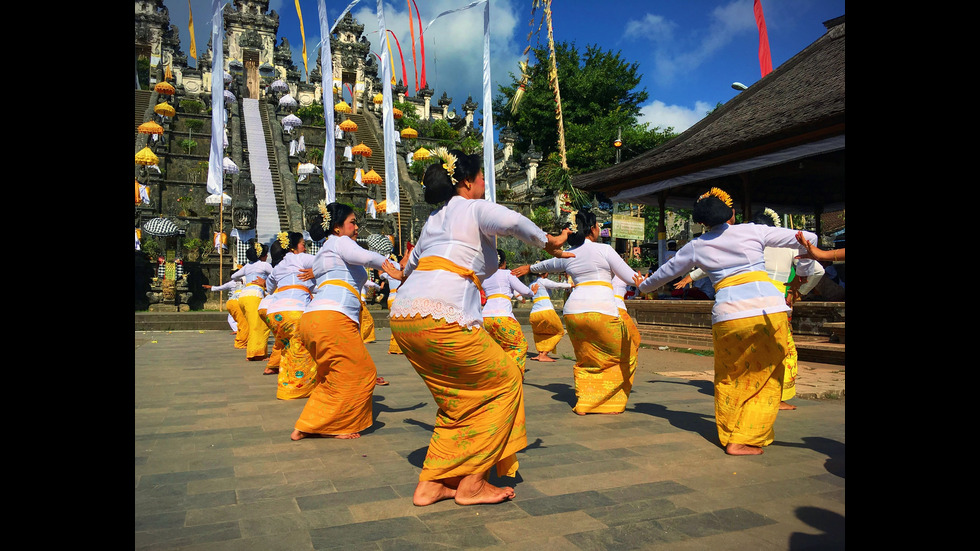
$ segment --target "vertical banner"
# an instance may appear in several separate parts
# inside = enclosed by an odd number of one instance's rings
[[[382,72],[381,82],[383,91],[382,115],[383,121],[383,143],[385,158],[386,213],[393,214],[400,212],[400,208],[397,172],[397,162],[395,150],[395,133],[391,92],[391,81],[392,75],[389,66],[390,46],[383,11],[383,0],[377,0],[377,12],[379,28],[379,36],[383,37],[384,43],[379,45],[382,53],[382,57],[380,65]]]
[[[209,159],[207,189],[209,193],[221,196],[223,192],[223,138],[225,134],[224,127],[224,98],[223,93],[224,87],[223,34],[223,25],[222,6],[220,0],[212,0],[212,67],[211,78],[212,114],[211,145]]]
[[[484,122],[483,126],[484,154],[485,199],[493,203],[496,203],[495,182],[494,141],[494,132],[492,116],[492,98],[490,64],[490,41],[489,37],[490,21],[490,11],[489,0],[486,0],[484,15],[483,75],[483,100]]]
[[[302,57],[306,74],[306,80],[309,84],[309,78],[308,63],[307,50],[305,38],[305,32],[299,0],[295,0],[295,6],[299,20],[302,43]]]
[[[191,8],[191,2],[192,1],[188,0],[188,7],[189,17],[188,28],[190,40],[189,51],[190,57],[197,61],[196,45],[192,11]]]
[[[769,44],[761,0],[754,0],[754,11],[759,33],[759,53],[761,76],[764,77],[772,71],[772,65]]]
[[[318,5],[319,24],[321,36],[321,63],[322,71],[321,78],[322,100],[324,111],[326,137],[324,147],[323,164],[322,168],[327,205],[335,201],[336,177],[335,172],[336,153],[333,90],[333,80],[332,57],[330,45],[330,30],[324,0],[319,0]]]

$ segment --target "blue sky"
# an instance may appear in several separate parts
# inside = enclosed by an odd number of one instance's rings
[[[751,85],[760,79],[759,35],[754,16],[752,0],[626,0],[612,1],[552,0],[555,41],[574,42],[581,52],[590,43],[621,54],[625,61],[638,63],[643,86],[649,94],[641,121],[680,132],[694,124],[719,102],[726,102],[739,93],[731,87],[732,81]],[[424,32],[428,86],[435,90],[435,100],[447,91],[458,113],[469,95],[482,104],[483,5],[438,19]],[[774,70],[825,33],[824,21],[846,14],[844,0],[762,0],[773,66]],[[490,0],[492,94],[496,95],[498,83],[509,83],[527,44],[531,18],[531,0]],[[415,68],[412,61],[412,40],[409,27],[408,0],[383,3],[386,25],[399,39],[409,80],[410,95],[414,95]],[[286,37],[294,51],[293,62],[303,71],[301,33],[294,0],[270,0],[269,8],[279,13],[279,38]],[[319,42],[318,0],[300,0],[310,68],[315,65],[316,46]],[[351,11],[364,26],[373,51],[380,54],[377,27],[377,0],[360,0]],[[211,0],[191,0],[198,51],[204,52],[210,35]],[[189,54],[188,0],[165,0],[172,23],[179,28],[182,49]],[[442,12],[471,4],[471,0],[415,0],[424,27]],[[331,26],[352,0],[324,0]],[[417,69],[421,71],[418,18],[415,23]],[[547,44],[545,27],[531,44]],[[402,75],[396,45],[392,44],[398,78]],[[535,11],[535,30],[542,12]]]

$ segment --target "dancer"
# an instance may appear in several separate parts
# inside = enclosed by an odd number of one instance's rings
[[[268,327],[273,338],[273,348],[263,373],[265,375],[278,374],[281,360],[283,345],[276,337],[276,329],[273,325],[273,321],[269,316],[268,309],[274,298],[271,292],[267,292],[266,296],[262,298],[258,305],[258,312],[260,320]],[[270,256],[275,257],[277,249],[277,242],[270,247]],[[275,269],[275,261],[270,263]]]
[[[249,326],[249,334],[245,357],[250,361],[257,361],[268,359],[268,342],[270,331],[268,327],[260,318],[258,312],[258,304],[265,295],[265,279],[272,270],[272,266],[266,261],[268,254],[268,247],[251,238],[248,242],[246,257],[249,261],[245,266],[231,275],[231,279],[244,281],[245,286],[239,295],[239,302]]]
[[[583,415],[590,413],[619,414],[624,411],[631,391],[636,365],[632,360],[635,335],[627,319],[623,318],[615,302],[612,281],[614,276],[629,280],[639,276],[609,245],[598,243],[600,227],[593,212],[579,211],[575,213],[568,242],[575,257],[570,259],[551,259],[515,269],[514,274],[567,272],[572,278],[574,286],[563,308],[565,323],[575,351],[576,361],[573,369],[577,401],[573,409],[576,414]]]
[[[360,319],[360,328],[362,339],[365,344],[374,342],[376,341],[375,328],[375,323],[373,317],[368,309],[366,302],[366,289],[370,288],[375,289],[380,289],[380,285],[368,279],[367,279],[360,291],[359,295],[361,302]]]
[[[434,428],[412,503],[420,507],[449,498],[459,504],[498,503],[516,496],[512,487],[497,487],[486,481],[491,468],[496,467],[498,476],[513,476],[517,470],[516,453],[527,445],[521,374],[516,362],[482,328],[481,294],[483,281],[496,271],[498,260],[493,237],[510,235],[556,255],[569,255],[559,251],[567,236],[549,236],[526,217],[497,204],[482,200],[485,189],[480,156],[438,148],[434,154],[442,160],[427,167],[423,180],[425,202],[440,207],[429,216],[407,262],[401,284],[390,311],[391,332],[403,352],[428,387],[439,407]]]
[[[281,232],[272,246],[272,263],[274,268],[267,280],[267,290],[273,300],[268,310],[270,324],[274,331],[277,347],[282,349],[276,395],[278,399],[295,399],[308,397],[316,384],[316,363],[298,335],[299,322],[311,298],[315,281],[303,279],[301,271],[312,268],[314,256],[306,253],[305,239],[299,232]],[[317,228],[313,227],[309,229],[312,238]]]
[[[385,273],[380,273],[381,277],[387,281],[389,290],[386,306],[389,312],[394,301],[397,290],[401,283],[401,281],[391,277]],[[390,338],[388,353],[390,354],[399,355],[403,354],[394,337]],[[404,270],[405,264],[408,259],[407,255],[403,255],[398,261],[400,269]]]
[[[365,346],[359,330],[361,302],[359,291],[368,277],[364,266],[386,271],[394,277],[401,277],[401,272],[382,256],[363,248],[356,243],[359,228],[351,206],[334,202],[327,206],[322,200],[319,207],[328,238],[313,259],[313,273],[318,283],[313,297],[300,319],[298,335],[316,363],[317,385],[311,393],[290,437],[294,441],[310,436],[332,437],[344,439],[356,438],[373,423],[373,392],[377,379],[376,367]]]
[[[528,346],[520,325],[513,313],[511,300],[515,293],[530,298],[535,293],[507,270],[506,255],[501,249],[497,249],[498,261],[498,270],[485,279],[482,284],[488,299],[482,309],[483,327],[498,344],[515,360],[523,376],[526,369],[526,358]]]
[[[633,281],[627,282],[618,276],[614,276],[612,281],[614,294],[614,300],[618,309],[620,316],[624,321],[629,332],[631,345],[630,352],[630,368],[631,372],[635,373],[638,363],[638,353],[641,342],[641,338],[638,327],[628,312],[625,301],[627,290],[630,285],[636,285]]]
[[[241,281],[230,280],[223,284],[216,286],[205,284],[202,287],[213,292],[218,292],[227,290],[231,291],[225,304],[227,310],[231,319],[229,323],[236,335],[234,343],[234,347],[240,349],[246,349],[247,345],[249,332],[248,323],[242,310],[238,299],[240,292],[244,287]],[[234,325],[230,322],[233,321]]]
[[[845,261],[845,248],[838,249],[824,250],[816,246],[803,235],[803,232],[798,232],[797,237],[798,242],[806,248],[806,252],[801,255],[800,258],[807,258],[825,262]]]
[[[550,289],[568,289],[573,287],[568,283],[553,281],[543,274],[530,286],[535,291],[532,306],[529,317],[533,338],[538,355],[530,359],[542,362],[556,362],[548,354],[556,348],[565,332],[562,322],[558,315],[550,298]]]
[[[717,188],[712,188],[694,203],[693,221],[711,229],[680,248],[676,255],[645,280],[636,279],[640,291],[645,292],[655,289],[698,266],[707,272],[716,292],[712,313],[712,328],[715,356],[715,414],[720,442],[729,455],[759,455],[774,439],[773,424],[779,411],[788,328],[787,307],[782,291],[775,286],[765,272],[764,247],[796,247],[796,231],[753,224],[734,224],[735,214],[730,195]],[[806,237],[815,237],[811,232],[803,232]]]

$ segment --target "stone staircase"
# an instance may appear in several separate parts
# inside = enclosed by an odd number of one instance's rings
[[[257,100],[249,98],[241,99],[242,117],[244,121],[251,179],[255,189],[256,209],[256,238],[263,243],[270,243],[277,233],[285,228],[285,210],[281,184],[277,187],[274,182],[273,171],[278,175],[278,168],[275,162],[275,156],[271,149],[271,136],[262,104]]]
[[[269,104],[265,102],[259,102],[259,105],[267,153],[267,157],[271,160],[269,166],[275,198],[275,203],[281,226],[281,231],[288,231],[288,221],[283,188],[278,161],[276,156],[270,123],[271,112]]]
[[[144,119],[146,111],[149,109],[152,92],[151,90],[135,90],[135,99],[134,103],[135,115],[135,125],[137,128],[146,121]]]

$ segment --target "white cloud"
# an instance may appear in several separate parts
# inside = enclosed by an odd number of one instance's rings
[[[713,106],[705,102],[697,101],[693,109],[677,105],[667,105],[658,99],[642,107],[638,123],[649,123],[651,128],[659,126],[662,130],[672,126],[674,130],[678,134],[689,128],[702,119]]]

